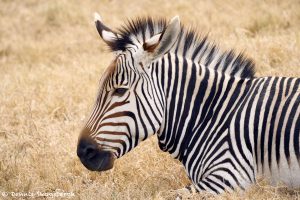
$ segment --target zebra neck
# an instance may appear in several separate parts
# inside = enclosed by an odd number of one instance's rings
[[[161,83],[165,96],[165,111],[164,120],[161,128],[158,134],[159,146],[164,151],[168,151],[173,157],[182,161],[191,142],[191,138],[200,137],[201,134],[206,134],[205,131],[215,115],[215,107],[220,106],[223,93],[222,94],[223,89],[230,87],[237,89],[240,87],[242,79],[234,77],[231,77],[227,75],[206,67],[185,58],[177,56],[174,54],[167,54],[160,62],[159,60],[161,71]]]

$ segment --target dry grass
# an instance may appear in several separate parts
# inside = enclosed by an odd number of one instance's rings
[[[173,190],[181,188],[189,183],[181,164],[174,160],[167,154],[160,151],[155,136],[143,143],[133,151],[117,161],[113,170],[101,173],[91,172],[85,169],[76,156],[77,137],[86,117],[89,113],[95,98],[99,77],[112,58],[99,38],[92,22],[92,12],[99,11],[106,22],[113,27],[121,25],[124,19],[140,15],[162,16],[169,18],[178,14],[184,24],[197,26],[200,32],[205,33],[210,32],[211,37],[225,48],[233,48],[244,51],[256,61],[258,75],[300,76],[300,4],[299,0],[273,1],[250,0],[246,1],[228,0],[224,1],[203,1],[121,0],[84,1],[66,0],[32,0],[20,1],[0,0],[0,191],[17,192],[35,192],[72,191],[75,195],[74,199],[175,199]],[[191,199],[299,199],[299,191],[289,191],[283,188],[266,186],[263,182],[261,186],[254,186],[246,192],[239,192],[217,196],[202,194],[190,196]]]

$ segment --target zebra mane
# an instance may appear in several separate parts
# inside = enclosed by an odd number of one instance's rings
[[[211,42],[209,42],[207,36],[202,37],[193,29],[188,29],[181,25],[181,31],[177,41],[170,51],[176,54],[192,60],[209,68],[234,76],[244,78],[253,78],[255,74],[254,61],[248,58],[242,53],[236,54],[234,50],[224,51],[220,51],[218,46]],[[109,44],[110,49],[113,51],[125,51],[130,45],[134,45],[138,41],[142,46],[145,41],[153,36],[162,32],[166,29],[167,21],[164,19],[153,20],[155,19],[149,17],[145,18],[137,18],[134,20],[128,20],[126,25],[118,29],[118,36],[115,41]]]

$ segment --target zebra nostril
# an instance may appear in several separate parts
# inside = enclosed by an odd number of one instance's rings
[[[97,152],[96,148],[92,146],[87,146],[89,147],[86,147],[85,153],[85,157],[86,159],[90,159],[94,157],[95,156]]]
[[[81,140],[83,141],[80,141],[79,146],[78,144],[77,154],[79,158],[86,159],[90,159],[92,158],[97,154],[98,150],[97,145],[89,142],[85,140]]]

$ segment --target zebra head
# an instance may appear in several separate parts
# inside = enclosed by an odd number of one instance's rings
[[[131,150],[141,142],[150,136],[158,132],[163,122],[164,108],[164,100],[163,91],[157,77],[157,67],[158,60],[164,56],[171,48],[177,40],[180,32],[180,25],[179,18],[175,17],[167,24],[164,20],[154,21],[150,18],[146,19],[138,19],[135,21],[129,22],[128,26],[115,32],[103,24],[101,17],[95,13],[95,21],[96,27],[102,39],[116,55],[110,65],[106,70],[100,80],[100,87],[95,105],[91,114],[86,124],[79,137],[77,151],[79,157],[84,166],[90,170],[101,171],[107,170],[112,168],[115,159],[120,157]]]

